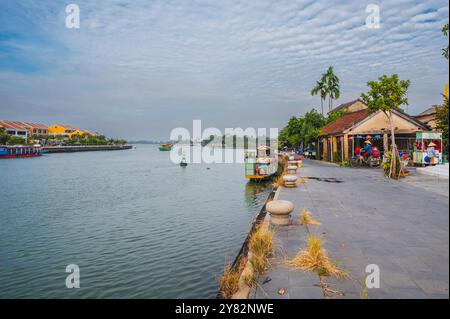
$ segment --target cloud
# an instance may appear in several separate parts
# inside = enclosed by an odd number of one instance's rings
[[[235,0],[225,1],[204,0],[186,1],[179,0],[165,1],[74,1],[81,8],[81,29],[65,29],[65,1],[30,1],[0,3],[0,92],[0,118],[72,123],[83,128],[99,130],[111,135],[132,138],[163,138],[168,136],[171,129],[180,125],[190,127],[193,119],[202,119],[205,125],[219,127],[281,127],[292,114],[300,114],[319,104],[318,98],[309,96],[311,87],[329,65],[333,65],[341,80],[342,102],[358,97],[366,88],[365,83],[383,74],[396,73],[412,82],[409,95],[411,113],[416,113],[441,100],[440,93],[448,77],[448,64],[440,55],[446,41],[439,29],[448,21],[448,2],[432,0],[420,3],[405,0],[375,1],[381,8],[381,28],[373,30],[365,28],[367,3],[356,1]]]

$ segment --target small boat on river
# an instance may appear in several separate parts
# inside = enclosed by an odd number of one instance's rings
[[[183,155],[182,159],[180,163],[181,168],[182,167],[186,167],[188,164],[184,155]]]
[[[11,146],[0,146],[0,159],[3,158],[21,158],[34,157],[41,156],[42,154],[42,150],[41,145],[15,145]]]
[[[162,151],[171,151],[173,147],[173,144],[162,144],[159,146],[159,150]]]

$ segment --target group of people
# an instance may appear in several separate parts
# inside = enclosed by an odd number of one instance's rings
[[[369,139],[364,142],[364,144],[365,144],[363,148],[359,147],[359,146],[355,148],[355,155],[358,156],[362,156],[365,158],[372,156],[377,158],[381,156],[381,153],[378,147],[372,145],[372,143]]]
[[[378,147],[372,145],[372,143],[369,139],[364,142],[364,147],[359,147],[359,146],[355,148],[355,157],[361,156],[365,159],[367,159],[372,156],[372,157],[377,158],[381,157],[381,153]],[[436,165],[436,160],[438,157],[438,153],[436,150],[437,145],[432,141],[426,146],[426,156],[425,160],[426,164],[432,165]],[[400,153],[400,157],[405,160],[410,158],[409,154],[405,153]]]

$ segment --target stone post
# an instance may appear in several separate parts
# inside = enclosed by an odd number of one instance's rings
[[[284,200],[275,200],[269,202],[266,206],[266,210],[270,216],[270,220],[271,224],[281,226],[288,226],[291,222],[290,214],[294,210],[294,206],[292,202]]]

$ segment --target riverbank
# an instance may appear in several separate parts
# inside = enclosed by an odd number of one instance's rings
[[[85,146],[45,146],[41,149],[48,152],[49,153],[64,153],[76,152],[99,151],[106,151],[121,150],[125,150],[132,149],[132,145],[89,145]]]
[[[449,205],[448,182],[429,177],[404,178],[398,181],[386,179],[378,170],[347,168],[325,165],[321,162],[304,160],[304,167],[299,170],[299,175],[306,177],[306,183],[295,188],[280,188],[279,199],[291,201],[295,207],[292,217],[293,221],[290,226],[274,227],[276,250],[269,270],[259,278],[257,285],[250,294],[250,298],[316,299],[329,298],[439,298],[448,298],[449,294],[449,222],[448,209]],[[287,266],[285,261],[295,257],[299,251],[307,246],[308,229],[299,223],[299,211],[307,209],[313,218],[322,224],[318,226],[310,226],[309,230],[312,234],[321,236],[324,241],[324,248],[332,261],[348,273],[349,278],[341,279],[320,276],[314,272],[302,272]],[[367,265],[377,265],[380,270],[380,288],[365,289],[364,285]]]

